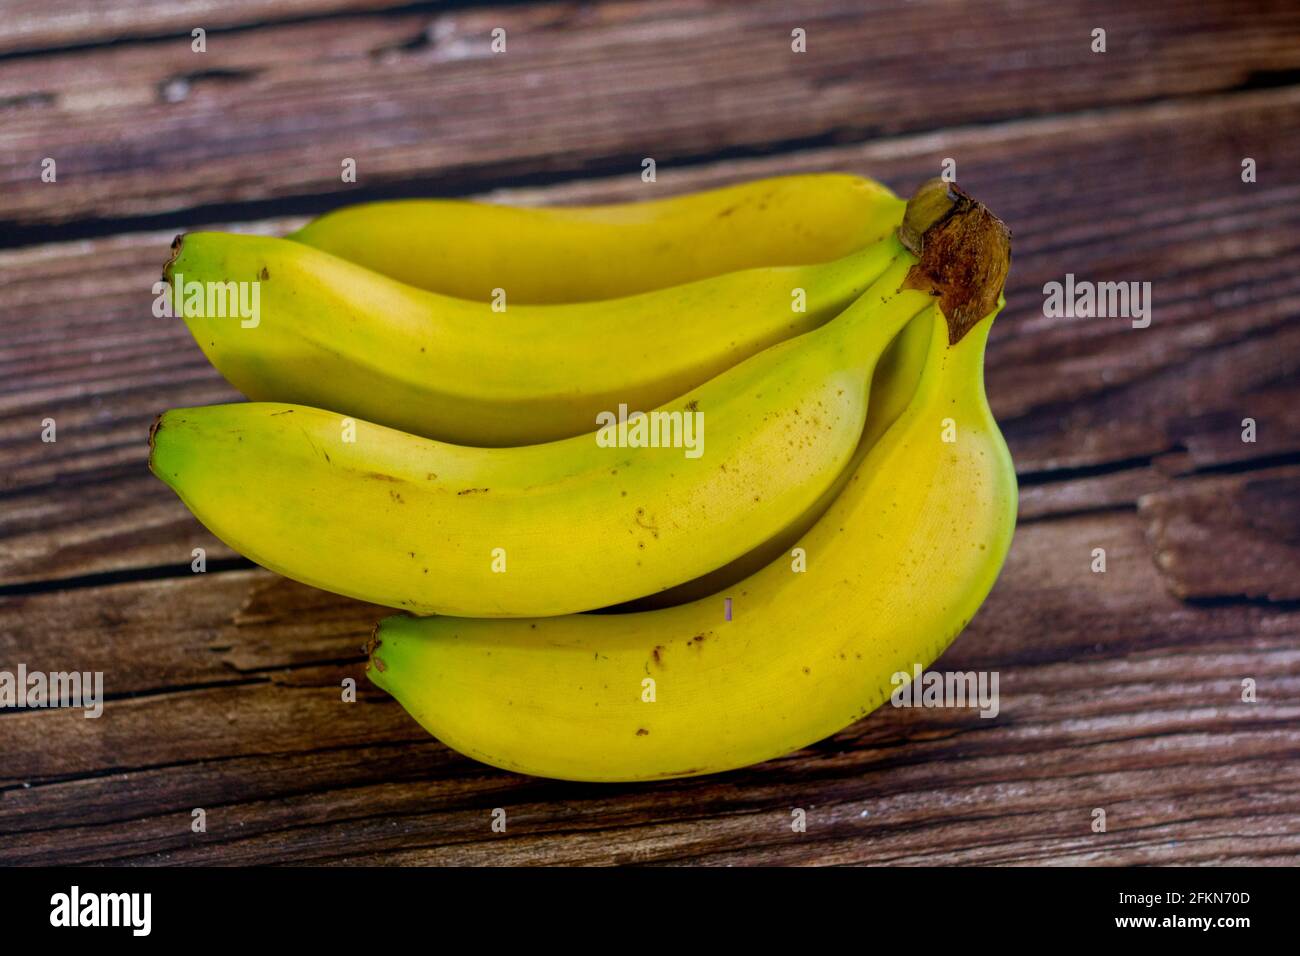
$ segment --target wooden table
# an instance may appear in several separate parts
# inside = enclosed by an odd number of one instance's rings
[[[98,721],[69,710],[0,710],[0,863],[224,863],[1294,863],[1300,855],[1300,123],[1300,7],[1288,2],[719,2],[471,4],[315,1],[10,0],[0,33],[0,669],[104,671],[107,707]],[[1005,571],[981,613],[936,667],[1000,673],[1001,713],[885,708],[834,737],[781,760],[722,776],[638,786],[579,786],[500,773],[449,752],[363,679],[361,645],[382,610],[306,588],[254,567],[218,543],[145,468],[148,423],[164,408],[237,399],[176,321],[151,316],[152,289],[174,233],[201,227],[279,233],[324,210],[375,197],[473,194],[532,204],[644,199],[770,174],[834,169],[871,175],[904,192],[937,172],[953,158],[959,181],[1011,223],[1015,236],[1013,273],[988,357],[988,391],[1021,473],[1021,524]],[[1152,283],[1153,321],[1045,318],[1043,285],[1065,278]],[[340,702],[345,677],[358,679],[358,702]],[[493,28],[506,29],[507,53],[489,52]],[[807,833],[791,832],[791,809],[807,810]],[[639,178],[645,156],[659,166],[655,185]],[[207,549],[207,573],[190,572],[196,547]],[[341,182],[343,159],[356,159],[358,182]],[[505,835],[490,829],[496,807],[509,813]],[[793,29],[806,30],[807,53],[791,52]],[[56,160],[57,182],[41,182],[44,158]],[[193,28],[205,28],[206,53],[192,51]],[[1106,30],[1106,53],[1093,52],[1093,29]]]

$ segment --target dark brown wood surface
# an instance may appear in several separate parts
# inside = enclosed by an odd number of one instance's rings
[[[373,2],[118,3],[108,17],[75,0],[12,4],[0,31],[0,669],[104,671],[106,712],[0,710],[0,863],[1062,863],[1294,863],[1300,856],[1300,43],[1300,10],[1288,3],[1010,4],[822,3],[531,3],[494,8]],[[313,590],[252,566],[217,542],[145,468],[148,422],[164,408],[237,399],[177,322],[150,316],[151,290],[174,232],[203,227],[282,233],[312,214],[363,198],[473,194],[526,203],[636,200],[788,171],[841,170],[873,176],[906,193],[951,157],[962,185],[1010,222],[1015,240],[1007,308],[991,336],[986,385],[1022,477],[1020,530],[989,601],[936,667],[998,671],[1002,711],[883,709],[828,740],[778,761],[722,776],[647,785],[587,786],[524,778],[477,765],[438,744],[362,676],[362,643],[383,610]],[[1150,281],[1153,323],[1044,317],[1043,284],[1069,274],[1096,281]],[[508,53],[485,52],[492,27],[507,28]],[[808,54],[790,53],[790,29],[808,30]],[[640,181],[641,157],[657,158],[658,183]],[[207,548],[208,573],[190,573],[193,547]],[[339,162],[357,159],[358,183],[340,183]],[[207,28],[208,53],[190,51],[193,26]],[[1092,28],[1107,29],[1108,53],[1090,52]],[[45,156],[57,159],[58,183],[39,181]],[[340,702],[345,677],[358,679],[358,702]],[[794,807],[808,811],[807,833],[790,832]],[[508,811],[507,834],[489,829],[495,807]],[[207,833],[191,832],[191,811],[207,810]],[[58,442],[40,441],[43,419],[56,419]],[[1257,182],[1241,181],[1245,157],[1257,161]],[[1094,809],[1106,810],[1107,832],[1092,832]],[[1091,570],[1095,548],[1106,549],[1106,572]]]

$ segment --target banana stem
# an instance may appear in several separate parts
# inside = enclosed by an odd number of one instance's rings
[[[917,258],[902,287],[927,292],[939,298],[939,304],[947,321],[949,345],[955,345],[983,318],[997,309],[1010,265],[1010,232],[1005,223],[956,185],[937,178],[923,183],[909,201],[897,237]]]

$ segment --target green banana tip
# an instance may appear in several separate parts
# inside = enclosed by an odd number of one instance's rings
[[[918,260],[906,277],[903,287],[928,292],[937,298],[948,325],[950,346],[960,341],[978,322],[998,309],[1010,264],[1010,231],[1004,222],[955,184],[935,177],[920,186],[908,202],[903,221],[898,230],[898,239]]]
[[[147,464],[149,471],[179,494],[180,489],[177,483],[178,476],[175,470],[179,445],[183,444],[184,435],[171,435],[176,426],[185,424],[185,419],[177,417],[177,413],[185,410],[172,409],[157,415],[153,420],[149,429],[148,444],[149,448]],[[171,438],[161,437],[165,430]]]

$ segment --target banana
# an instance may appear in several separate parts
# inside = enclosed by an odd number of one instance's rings
[[[752,269],[605,302],[532,306],[507,303],[500,313],[488,301],[472,302],[414,289],[316,249],[278,238],[193,232],[177,239],[163,279],[178,288],[172,300],[185,304],[184,289],[229,282],[257,283],[257,316],[236,318],[227,300],[192,297],[182,311],[195,340],[226,379],[251,399],[345,410],[356,417],[423,436],[461,444],[499,446],[540,443],[590,432],[598,413],[625,403],[634,410],[660,406],[773,344],[818,327],[847,307],[880,275],[898,248],[895,240],[881,240],[843,258],[821,265]],[[888,223],[877,217],[875,226],[898,227],[901,214]]]
[[[624,613],[680,605],[715,594],[747,578],[792,549],[834,502],[876,442],[906,408],[914,393],[928,353],[933,321],[927,311],[911,320],[881,357],[872,378],[866,425],[850,463],[811,507],[798,515],[771,539],[731,562],[699,577],[663,591],[612,607],[600,609],[599,613]]]
[[[1014,531],[1017,495],[1013,463],[984,397],[983,356],[992,317],[1009,261],[1006,227],[957,189],[933,182],[950,209],[934,216],[935,231],[902,230],[921,258],[907,285],[938,291],[924,369],[908,406],[864,458],[838,499],[799,543],[806,553],[807,571],[797,574],[784,557],[735,586],[728,620],[722,594],[685,605],[640,613],[506,621],[392,617],[379,624],[370,646],[369,677],[399,700],[418,722],[452,748],[485,763],[530,775],[588,781],[623,781],[690,776],[742,767],[797,750],[863,717],[888,697],[896,678],[932,662],[969,622],[996,580]]]
[[[554,443],[492,450],[446,444],[294,404],[257,403],[174,410],[160,417],[152,436],[151,468],[217,536],[251,559],[286,576],[342,594],[417,612],[497,617],[564,614],[642,596],[697,577],[751,550],[813,504],[847,464],[864,426],[870,379],[877,359],[904,325],[928,304],[924,291],[902,287],[918,260],[894,238],[887,240],[894,260],[851,307],[825,326],[761,352],[643,419]]]
[[[512,303],[562,303],[613,298],[681,284],[729,272],[766,266],[809,264],[841,258],[892,233],[905,204],[881,184],[843,174],[810,174],[761,180],[685,196],[647,202],[585,207],[526,208],[447,200],[405,200],[355,205],[316,219],[289,237],[409,284],[452,296],[481,301],[502,287]]]

